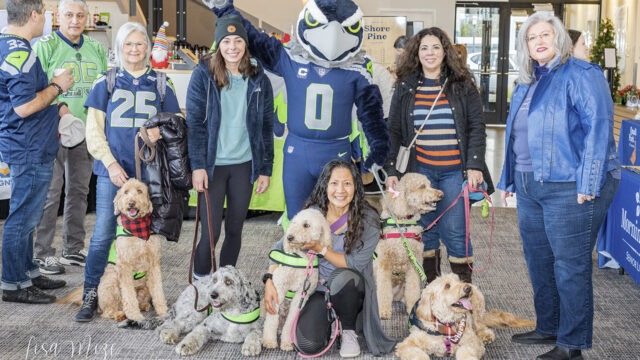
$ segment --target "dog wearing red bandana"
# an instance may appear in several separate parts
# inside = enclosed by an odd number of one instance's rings
[[[118,226],[115,239],[109,255],[109,262],[101,279],[98,289],[98,301],[102,316],[120,321],[128,319],[141,321],[145,319],[140,310],[149,311],[152,302],[157,316],[162,317],[167,313],[168,309],[163,289],[160,265],[160,241],[164,237],[151,233],[151,221],[152,205],[146,184],[134,179],[129,179],[118,191],[114,200],[114,212],[118,217]]]

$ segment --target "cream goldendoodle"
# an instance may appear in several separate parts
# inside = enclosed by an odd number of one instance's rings
[[[103,317],[112,318],[118,321],[125,319],[140,320],[145,319],[140,310],[146,311],[150,309],[150,301],[152,301],[156,314],[160,316],[166,315],[168,308],[163,289],[160,265],[160,242],[163,237],[159,235],[151,234],[150,225],[150,219],[152,208],[147,186],[143,183],[135,179],[129,179],[118,191],[114,200],[114,212],[118,216],[118,229],[115,240],[110,253],[109,262],[101,279],[98,289],[98,299],[99,307]]]
[[[304,244],[313,241],[319,241],[323,246],[331,247],[332,241],[330,226],[322,213],[315,209],[304,209],[294,216],[283,238],[283,247],[284,253],[279,256],[296,256],[306,264],[306,254],[302,248]],[[279,304],[283,303],[287,291],[294,291],[295,295],[292,300],[280,338],[280,349],[286,351],[294,350],[290,337],[290,330],[301,299],[303,287],[306,278],[304,266],[296,267],[286,265],[287,261],[283,261],[279,267],[274,271],[272,280],[277,291]],[[271,314],[267,312],[265,319],[262,344],[266,348],[274,348],[278,346],[277,337],[279,318],[278,314]],[[308,296],[314,292],[318,281],[318,270],[316,265],[309,278],[310,286],[307,290]]]
[[[419,275],[404,246],[400,233],[405,237],[409,248],[418,263],[422,257],[423,246],[422,241],[422,228],[418,222],[421,214],[434,211],[436,207],[436,203],[444,197],[442,191],[432,188],[429,180],[426,176],[416,173],[407,173],[399,181],[396,192],[387,196],[391,209],[383,198],[381,217],[383,223],[382,238],[376,248],[377,258],[374,262],[374,272],[376,283],[379,312],[382,319],[391,319],[393,300],[404,300],[408,313],[419,297],[421,285]],[[398,226],[392,222],[391,210],[399,221]]]
[[[518,318],[512,314],[493,310],[487,313],[485,309],[485,298],[476,286],[461,281],[457,275],[450,273],[437,278],[424,289],[410,316],[410,335],[403,341],[396,346],[396,355],[404,360],[429,360],[429,355],[444,356],[454,356],[458,359],[479,359],[485,354],[485,345],[494,341],[496,334],[488,327],[518,327],[535,326],[534,322]]]

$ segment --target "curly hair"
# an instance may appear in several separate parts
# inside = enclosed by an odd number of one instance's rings
[[[324,166],[316,184],[309,198],[305,204],[304,208],[308,208],[314,206],[318,207],[326,217],[329,204],[327,189],[331,175],[335,169],[341,168],[349,170],[354,180],[354,196],[349,206],[348,213],[348,226],[345,235],[345,242],[344,246],[346,254],[350,254],[353,248],[361,248],[364,244],[362,237],[364,230],[364,218],[365,208],[374,208],[365,200],[364,189],[360,173],[352,162],[336,159],[330,161]]]
[[[447,77],[450,84],[467,81],[473,81],[473,78],[466,65],[467,64],[459,60],[460,55],[453,45],[447,34],[441,29],[437,27],[430,27],[422,30],[408,40],[404,48],[404,53],[401,58],[397,71],[397,76],[399,80],[404,79],[418,72],[422,75],[422,65],[419,58],[419,51],[421,42],[424,37],[429,35],[437,37],[443,46],[444,54],[444,58],[441,67],[441,82]]]

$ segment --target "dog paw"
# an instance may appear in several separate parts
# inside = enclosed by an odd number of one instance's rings
[[[479,331],[478,335],[481,340],[484,344],[488,344],[493,342],[495,339],[495,334],[492,330],[488,329],[484,331]]]
[[[265,348],[272,349],[276,349],[278,346],[278,344],[276,340],[274,339],[263,339],[262,344]]]
[[[139,306],[140,311],[148,312],[151,308],[151,304],[147,303],[141,303]]]
[[[196,343],[188,342],[183,341],[176,346],[176,352],[182,356],[191,355],[195,354],[199,349]]]
[[[380,309],[379,314],[380,318],[383,319],[388,320],[386,319],[391,319],[392,315],[392,313],[391,309]]]
[[[244,343],[241,351],[243,356],[255,356],[259,355],[262,349],[262,345],[258,342],[252,341],[246,341]]]
[[[293,345],[290,341],[282,340],[281,339],[281,344],[280,349],[284,351],[293,351],[294,349]]]
[[[179,338],[179,334],[171,329],[163,329],[159,332],[160,338],[165,344],[176,344]]]

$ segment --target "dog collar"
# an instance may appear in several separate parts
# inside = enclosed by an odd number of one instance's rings
[[[383,227],[387,227],[396,225],[396,224],[400,225],[415,226],[417,225],[417,220],[411,220],[410,221],[411,217],[409,217],[405,219],[398,219],[397,222],[393,218],[385,219],[383,223]]]
[[[271,250],[269,253],[269,259],[281,265],[296,268],[306,268],[309,260],[305,257],[303,258],[296,254],[289,254],[279,250]],[[313,267],[316,268],[318,267],[318,257],[314,257]]]
[[[419,303],[419,299],[414,305],[408,320],[410,326],[415,326],[431,335],[447,337],[451,343],[457,344],[460,340],[464,332],[466,325],[466,313],[460,321],[451,323],[444,323],[440,321],[434,316],[431,317],[430,322],[432,324],[437,328],[434,330],[426,327],[422,321],[417,316],[416,311]]]
[[[117,255],[115,247],[116,240],[114,240],[111,245],[108,257],[108,263],[115,265],[117,259]],[[146,272],[135,272],[134,270],[133,275],[134,280],[138,280],[143,278],[146,276]]]
[[[238,315],[232,315],[221,313],[222,317],[228,321],[237,324],[249,324],[254,322],[258,320],[260,315],[260,308],[258,307],[250,312]],[[212,312],[212,308],[213,307],[209,306],[208,314],[210,315]]]
[[[383,235],[383,239],[397,238],[401,238],[401,236],[404,236],[405,238],[409,238],[422,242],[422,238],[419,234],[411,232],[404,232],[402,233],[391,233],[385,234]]]

